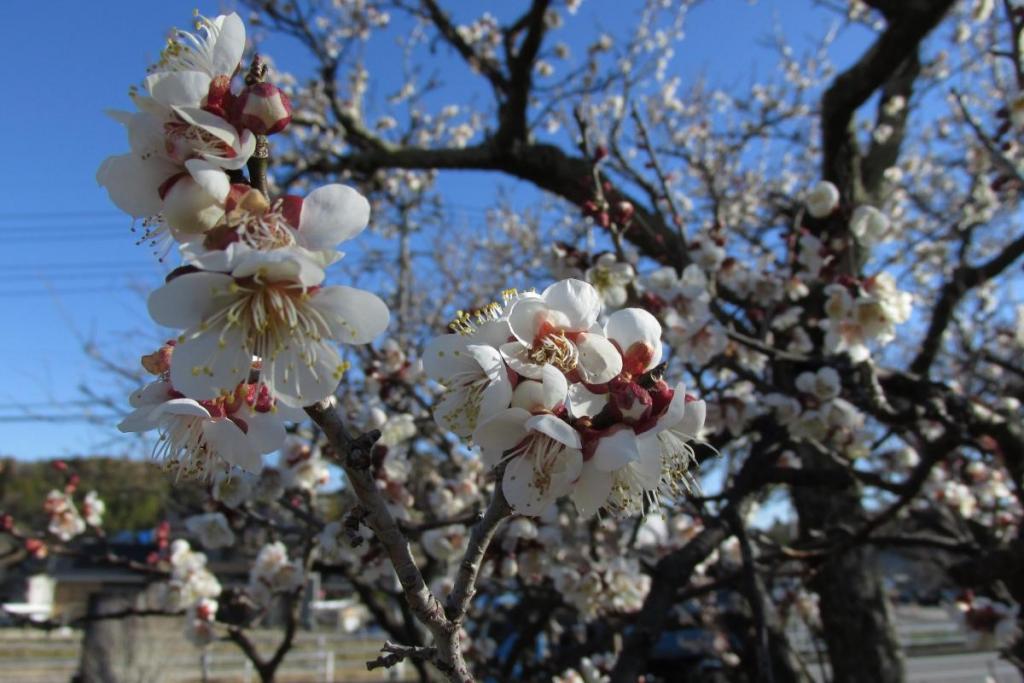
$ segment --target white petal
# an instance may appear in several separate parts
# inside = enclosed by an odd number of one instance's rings
[[[271,453],[281,448],[286,438],[286,431],[283,422],[283,417],[280,411],[258,412],[245,413],[241,418],[247,426],[246,436],[251,446],[259,453]]]
[[[560,493],[550,486],[545,490],[538,489],[535,484],[534,467],[532,460],[524,457],[517,457],[510,460],[506,468],[502,483],[502,489],[506,498],[515,511],[520,514],[532,516],[539,516],[557,499]]]
[[[458,391],[444,394],[441,398],[433,407],[433,413],[436,423],[443,429],[449,430],[461,437],[467,437],[471,435],[476,427],[482,420],[494,415],[497,411],[485,417],[482,410],[475,421],[466,409],[466,397],[464,392]]]
[[[687,412],[687,405],[685,387],[683,383],[678,383],[674,391],[672,399],[669,405],[663,414],[657,418],[655,425],[649,430],[643,433],[645,436],[649,434],[653,435],[667,429],[676,427],[685,416]],[[703,416],[700,421],[703,422]]]
[[[269,359],[263,358],[264,371],[261,375],[273,395],[282,403],[296,407],[309,406],[333,394],[344,372],[340,357],[332,346],[324,342],[308,341],[305,346],[312,357],[304,357],[297,348],[288,349]]]
[[[224,216],[224,202],[209,193],[188,174],[176,179],[164,197],[162,211],[165,221],[173,228],[189,235],[201,234],[213,228]]]
[[[531,379],[540,380],[543,378],[543,366],[537,364],[529,359],[529,347],[522,343],[517,341],[513,341],[502,345],[500,349],[503,358],[510,369],[520,375]]]
[[[424,371],[434,380],[444,383],[455,374],[465,372],[477,372],[479,365],[474,357],[467,352],[467,337],[456,334],[446,334],[434,338],[429,341],[423,352],[422,357]]]
[[[543,367],[543,407],[549,410],[553,410],[565,402],[568,392],[568,383],[563,373],[558,369],[550,364]]]
[[[477,427],[473,434],[473,441],[480,447],[485,464],[492,467],[498,463],[505,452],[520,443],[527,434],[525,423],[531,416],[528,412],[520,408],[512,407],[497,413],[491,418]]]
[[[186,398],[170,399],[159,406],[160,413],[167,415],[195,417],[210,419],[210,412],[193,399]]]
[[[323,281],[325,274],[315,258],[311,258],[311,253],[299,247],[291,247],[264,251],[247,249],[235,252],[232,275],[237,278],[256,276],[263,282],[279,282],[290,281],[307,288],[319,285]]]
[[[623,353],[627,352],[633,344],[640,343],[645,344],[653,350],[653,356],[644,369],[646,371],[657,365],[661,358],[661,342],[662,328],[657,318],[647,311],[639,308],[627,308],[614,313],[609,317],[605,327],[605,335],[616,342]]]
[[[156,101],[167,106],[199,107],[208,94],[211,78],[208,74],[198,71],[179,71],[175,72],[161,72],[148,76],[144,81],[145,88]]]
[[[511,329],[507,320],[499,320],[486,322],[478,326],[475,332],[469,335],[470,342],[474,344],[485,345],[491,346],[495,348],[499,348],[508,341],[513,335]]]
[[[638,460],[630,465],[634,473],[640,480],[644,490],[655,490],[659,487],[661,478],[661,444],[656,435],[645,433],[637,439],[639,455]]]
[[[633,462],[639,461],[640,456],[636,434],[627,427],[600,439],[592,459],[595,467],[606,472],[613,472]]]
[[[577,368],[581,379],[588,384],[603,384],[618,376],[622,370],[622,357],[619,352],[609,340],[597,334],[586,333],[579,336],[576,343],[579,351],[579,364]]]
[[[613,477],[611,473],[601,471],[590,462],[584,464],[580,477],[575,483],[572,490],[571,497],[580,515],[586,517],[592,516],[605,504],[611,491],[613,481]]]
[[[567,331],[582,331],[589,330],[596,321],[602,309],[602,300],[600,295],[594,287],[588,283],[577,279],[568,279],[556,283],[548,287],[542,294],[543,301],[550,308],[558,311],[566,316],[567,320],[566,327]]]
[[[297,237],[300,244],[310,249],[329,249],[359,234],[367,225],[370,213],[370,205],[366,198],[353,188],[339,184],[332,184],[314,190],[302,202],[299,227]]]
[[[159,406],[146,405],[136,409],[127,415],[117,426],[120,431],[126,433],[135,433],[148,431],[154,429],[159,426]]]
[[[215,75],[232,75],[239,64],[243,54],[246,38],[244,23],[236,12],[216,18],[220,30],[211,57],[211,63]]]
[[[202,159],[190,159],[185,162],[185,166],[196,183],[208,194],[219,202],[224,202],[228,195],[231,183],[226,173],[218,167]]]
[[[512,397],[512,406],[524,409],[532,413],[544,412],[545,408],[545,402],[544,387],[542,383],[534,380],[521,380],[515,387]]]
[[[119,209],[137,218],[142,218],[158,214],[161,210],[162,201],[159,195],[159,186],[179,170],[169,162],[156,158],[145,161],[131,154],[107,157],[101,165],[96,174],[97,183],[106,189],[111,200]]]
[[[206,420],[203,425],[203,434],[215,453],[229,463],[235,465],[247,471],[256,473],[262,469],[262,459],[247,439],[245,435],[238,426],[228,419]]]
[[[574,449],[578,449],[582,447],[580,435],[566,422],[552,415],[543,414],[530,417],[525,424],[526,428],[546,435],[562,444]]]
[[[561,330],[569,321],[565,315],[551,310],[543,300],[536,298],[528,298],[516,301],[509,312],[508,322],[513,335],[527,346],[532,346],[543,324],[547,322]]]
[[[197,272],[178,276],[150,294],[147,303],[148,310],[154,321],[163,326],[179,329],[187,329],[199,325],[202,321],[225,307],[229,301],[237,296],[231,293],[230,288],[234,281],[230,276],[218,273]]]
[[[503,378],[507,379],[507,371],[502,357],[500,353],[496,348],[489,346],[474,344],[470,344],[466,346],[466,352],[474,361],[483,373],[492,381],[497,381]]]
[[[170,399],[169,393],[172,388],[168,382],[161,380],[151,382],[132,393],[129,397],[129,402],[131,406],[136,408],[147,407],[152,408]]]
[[[503,380],[492,381],[482,393],[481,397],[479,413],[477,417],[477,422],[488,419],[500,411],[510,406],[512,400],[513,392],[512,384],[507,377]]]
[[[686,404],[686,411],[683,418],[673,430],[674,431],[696,438],[703,427],[706,415],[706,403],[702,400],[692,401]]]
[[[382,333],[389,325],[390,315],[387,305],[376,295],[360,289],[343,286],[332,286],[319,289],[309,303],[325,317],[334,338],[341,343],[356,344],[366,344]]]
[[[573,417],[593,417],[599,414],[608,403],[608,394],[599,394],[592,392],[582,383],[572,383],[568,389],[568,396],[570,411]]]
[[[171,367],[171,381],[175,388],[185,394],[198,400],[215,399],[223,393],[234,391],[238,384],[248,376],[252,361],[252,351],[236,327],[225,329],[211,328],[187,338],[175,347]]]

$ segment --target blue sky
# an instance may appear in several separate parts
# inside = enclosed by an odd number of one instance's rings
[[[102,394],[109,394],[114,380],[83,353],[84,343],[96,342],[113,358],[131,361],[163,338],[145,315],[144,293],[160,283],[164,271],[145,246],[136,246],[129,218],[119,214],[95,182],[95,170],[105,157],[128,149],[122,129],[102,113],[105,108],[128,108],[127,87],[140,81],[146,65],[154,61],[170,26],[188,26],[195,3],[115,0],[102,3],[15,3],[5,8],[6,31],[0,50],[10,97],[0,112],[0,129],[6,133],[0,230],[6,247],[0,255],[0,300],[5,320],[0,349],[6,367],[0,375],[0,454],[29,458],[129,451],[134,442],[116,434],[116,407],[89,406],[80,388],[85,385]],[[830,20],[804,0],[765,0],[752,7],[743,0],[720,0],[695,9],[687,25],[687,40],[679,50],[674,71],[689,79],[705,74],[721,85],[745,83],[755,75],[769,75],[775,62],[760,45],[776,20],[796,39],[819,37]],[[443,186],[453,205],[482,207],[506,179],[479,174],[443,177]],[[581,21],[565,29],[570,40],[576,32],[622,26],[622,3],[611,0],[585,0]],[[266,45],[280,66],[300,73],[306,61],[295,43],[277,38]],[[370,68],[398,68],[388,62],[388,45],[380,45],[366,55]],[[109,417],[102,428],[78,420],[87,411]],[[835,57],[841,66],[853,58],[854,43],[848,41]],[[201,3],[198,9],[211,15],[232,7],[230,3]],[[521,191],[512,196],[530,202],[532,193]],[[27,416],[61,418],[56,421],[26,420]]]

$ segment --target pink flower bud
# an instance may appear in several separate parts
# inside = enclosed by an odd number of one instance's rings
[[[236,125],[261,135],[270,135],[281,131],[290,123],[292,107],[289,98],[277,87],[268,83],[258,83],[246,87],[234,103],[233,118]]]

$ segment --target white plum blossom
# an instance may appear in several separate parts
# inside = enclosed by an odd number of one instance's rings
[[[274,593],[293,591],[303,585],[305,577],[300,560],[289,561],[287,548],[282,542],[278,541],[263,546],[257,556],[251,569],[248,590],[250,594],[258,604],[268,605]]]
[[[150,68],[150,76],[146,79],[147,89],[151,89],[159,81],[173,77],[188,81],[199,96],[193,103],[200,104],[209,93],[211,84],[219,78],[230,78],[238,68],[245,48],[246,36],[244,24],[237,12],[212,18],[196,15],[195,25],[196,33],[178,30],[161,53],[157,64]]]
[[[231,392],[209,400],[199,401],[184,397],[168,380],[159,379],[134,392],[129,399],[134,411],[117,426],[123,432],[141,432],[157,429],[160,434],[153,456],[164,460],[169,468],[186,475],[209,479],[217,470],[235,465],[250,472],[259,472],[262,466],[262,454],[273,452],[282,446],[286,434],[283,419],[298,417],[294,413],[279,410],[269,398],[265,389],[256,385],[240,384]]]
[[[826,181],[821,181],[811,189],[805,198],[805,203],[809,214],[815,218],[824,218],[830,215],[838,206],[840,198],[839,192],[836,186],[830,182]]]
[[[424,371],[446,388],[434,410],[434,417],[440,426],[463,437],[471,435],[480,421],[485,420],[510,404],[513,388],[507,369],[498,349],[473,335],[451,334],[435,338],[429,342],[423,353]],[[507,329],[507,324],[501,321],[497,326]]]
[[[219,581],[206,567],[207,561],[205,554],[193,551],[187,541],[179,539],[171,543],[170,552],[171,577],[168,583],[167,608],[174,610],[187,608],[204,599],[212,599],[218,597],[222,590]]]
[[[88,526],[97,527],[101,527],[103,522],[103,516],[106,511],[106,505],[95,490],[87,492],[82,504],[82,516]]]
[[[591,267],[586,270],[585,275],[586,281],[593,285],[602,297],[605,307],[612,309],[619,308],[626,303],[628,296],[628,285],[634,280],[635,272],[631,264],[618,261],[615,255],[610,253],[604,253],[599,256]]]
[[[557,499],[567,494],[581,472],[582,460],[580,435],[568,424],[550,412],[533,413],[522,407],[514,406],[499,412],[476,428],[472,440],[479,445],[486,465],[492,468],[506,462],[501,489],[511,505],[519,514],[538,516]],[[540,410],[551,411],[562,406],[568,393],[564,376],[552,366],[543,366],[543,382],[522,383],[517,389],[522,401],[532,404],[535,398],[540,397]]]
[[[803,392],[814,396],[820,401],[826,401],[839,395],[841,388],[841,382],[838,372],[832,367],[822,367],[816,373],[804,372],[797,376],[795,383],[797,389]]]
[[[257,375],[275,399],[294,407],[308,406],[332,394],[346,367],[328,340],[365,345],[386,328],[390,319],[387,306],[372,293],[345,286],[321,286],[325,273],[315,262],[292,250],[276,250],[268,252],[252,252],[235,267],[231,275],[211,272],[186,273],[175,278],[149,296],[148,308],[155,321],[168,327],[184,329],[175,350],[176,362],[171,366],[170,382],[186,395],[203,400],[214,399],[232,390],[249,375],[252,356],[260,357]]]
[[[863,245],[870,245],[880,241],[885,235],[890,226],[889,218],[883,213],[873,206],[865,205],[857,207],[850,220],[850,231]]]
[[[199,539],[200,543],[207,549],[214,549],[232,546],[235,542],[235,535],[224,514],[217,512],[191,516],[186,519],[186,528]]]
[[[49,517],[48,531],[62,541],[66,542],[86,531],[87,524],[80,514],[70,494],[66,492],[55,489],[49,492],[44,502],[44,511]]]
[[[550,364],[564,372],[577,371],[582,381],[589,383],[604,383],[618,375],[621,370],[621,357],[609,340],[592,330],[602,310],[602,300],[596,289],[588,283],[570,278],[551,285],[538,297],[523,298],[513,304],[508,317],[510,328],[517,340],[502,345],[501,352],[509,367],[519,374],[532,379],[541,379],[543,366]]]

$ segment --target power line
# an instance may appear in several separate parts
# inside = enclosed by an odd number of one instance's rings
[[[103,420],[113,420],[125,417],[120,414],[103,415],[82,413],[83,414],[56,414],[24,415],[20,416],[10,415],[0,415],[0,423],[37,422],[69,422]]]
[[[96,268],[117,268],[130,265],[135,266],[141,266],[146,264],[135,262],[118,261],[110,262],[95,262],[84,261],[80,262],[47,263],[41,264],[26,264],[22,263],[14,264],[0,264],[0,271],[23,270],[27,270],[44,268],[63,269]],[[154,266],[158,266],[161,264],[155,258],[148,261]]]
[[[80,211],[82,210],[70,211],[61,211],[39,212],[35,211],[27,212],[0,212],[0,220],[30,219],[37,218],[55,218],[76,217],[80,218],[87,217],[103,217],[126,216],[119,211],[109,210]]]
[[[74,295],[104,293],[124,292],[125,293],[132,292],[132,290],[122,287],[103,287],[101,288],[50,289],[22,290],[12,290],[8,291],[0,290],[0,298],[9,297],[30,297],[51,295],[55,296],[60,295]]]

